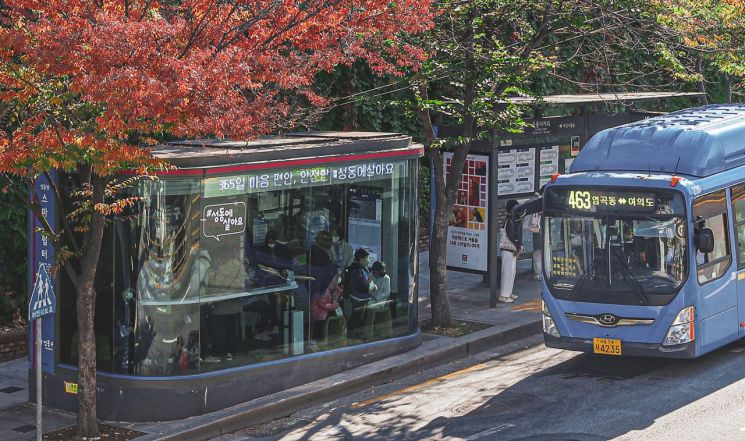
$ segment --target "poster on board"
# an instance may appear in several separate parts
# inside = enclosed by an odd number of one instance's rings
[[[542,187],[551,180],[551,175],[559,172],[559,145],[554,145],[552,146],[546,146],[540,147],[539,172],[540,179],[539,180],[539,188]]]
[[[535,191],[536,151],[535,147],[525,147],[502,150],[498,154],[498,193],[500,196],[505,195],[527,193],[531,193]]]
[[[488,255],[488,230],[487,226],[488,206],[488,169],[489,157],[485,155],[468,155],[461,179],[455,204],[449,216],[447,240],[446,263],[448,267],[465,269],[475,271],[486,271]],[[444,161],[444,166],[446,181],[450,171],[453,154],[445,152]]]

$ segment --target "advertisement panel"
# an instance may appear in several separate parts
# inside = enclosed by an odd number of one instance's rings
[[[477,271],[487,271],[488,251],[488,175],[489,157],[485,155],[468,155],[462,176],[455,204],[449,216],[447,242],[446,263],[448,267]],[[444,153],[444,168],[447,181],[450,171],[453,153]]]

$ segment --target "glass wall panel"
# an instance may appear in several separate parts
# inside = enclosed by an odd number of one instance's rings
[[[416,329],[415,261],[417,160],[394,160],[351,165],[347,164],[212,177],[167,178],[140,182],[141,208],[132,216],[114,222],[114,371],[149,376],[191,374],[251,364],[409,334]]]

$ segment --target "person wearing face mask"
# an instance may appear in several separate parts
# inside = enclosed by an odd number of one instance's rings
[[[381,261],[377,261],[372,264],[371,271],[373,277],[373,281],[377,288],[376,290],[371,293],[371,299],[369,302],[368,307],[379,308],[385,307],[386,303],[390,296],[391,292],[391,282],[390,277],[387,273],[385,263]]]
[[[377,291],[377,286],[374,284],[372,275],[369,269],[369,252],[362,247],[354,252],[354,262],[347,269],[346,277],[344,283],[345,289],[345,293],[352,302],[352,312],[349,324],[349,330],[353,337],[358,335],[362,328],[364,311],[371,298],[371,293]]]
[[[350,266],[354,260],[354,253],[351,245],[344,240],[344,234],[342,226],[336,226],[332,232],[332,236],[331,257],[336,266],[339,273],[343,272],[343,270]]]

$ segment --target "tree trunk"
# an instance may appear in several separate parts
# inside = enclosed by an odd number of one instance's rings
[[[432,313],[432,325],[439,327],[452,327],[452,320],[447,289],[446,270],[446,256],[448,221],[448,212],[451,206],[447,204],[442,152],[438,149],[432,149],[431,153],[435,169],[434,173],[435,179],[435,214],[429,253],[430,283],[430,298]]]
[[[724,99],[725,103],[732,103],[732,82],[730,76],[727,74],[723,74],[724,92]]]
[[[341,78],[342,86],[341,95],[343,100],[348,100],[347,104],[342,105],[341,110],[341,130],[346,131],[351,131],[357,129],[357,111],[354,99],[352,98],[356,91],[355,72],[354,65],[347,67],[342,67],[342,73]]]
[[[696,63],[696,71],[700,74],[702,79],[699,82],[698,86],[699,90],[703,95],[701,101],[704,106],[709,104],[707,95],[706,90],[705,78],[703,76],[703,60],[699,57]]]
[[[77,289],[77,315],[79,342],[78,364],[79,368],[78,417],[76,439],[97,439],[100,435],[98,427],[96,403],[96,345],[94,327],[94,319],[96,295],[94,288],[94,283],[101,246],[105,220],[104,216],[94,211],[92,215],[84,246],[83,255],[81,259],[79,282]],[[93,194],[92,199],[93,205],[104,202],[104,193],[105,183],[103,179],[92,175],[91,182]]]

